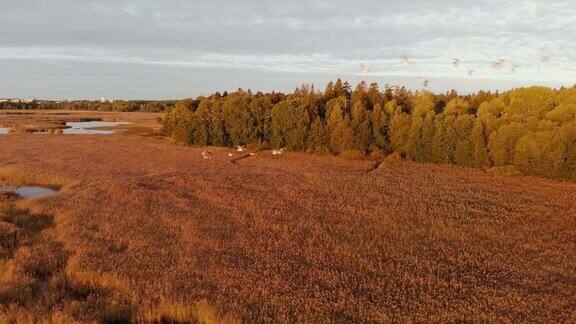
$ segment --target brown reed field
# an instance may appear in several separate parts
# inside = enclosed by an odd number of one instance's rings
[[[357,161],[287,152],[277,156],[266,150],[231,163],[242,154],[226,148],[210,148],[212,158],[203,160],[202,149],[182,146],[135,131],[109,135],[51,135],[18,134],[0,135],[0,178],[3,183],[41,185],[61,190],[57,197],[26,199],[7,194],[0,196],[0,321],[89,322],[315,322],[468,321],[576,322],[576,184],[533,177],[515,177],[476,169],[390,160],[376,166],[373,161]]]

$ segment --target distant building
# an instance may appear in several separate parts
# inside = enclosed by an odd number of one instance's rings
[[[16,99],[2,98],[1,100],[0,98],[0,102],[13,103],[32,103],[36,101],[36,99]]]

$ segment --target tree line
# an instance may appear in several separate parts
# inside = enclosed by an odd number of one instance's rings
[[[51,110],[77,110],[100,111],[133,112],[163,112],[174,107],[176,100],[157,101],[143,100],[126,100],[104,101],[81,100],[75,101],[59,101],[37,100],[27,102],[13,101],[0,102],[0,110],[5,109],[28,109]]]
[[[243,90],[178,101],[173,108],[169,108],[163,120],[166,134],[175,140],[189,145],[206,146],[248,146],[254,149],[280,148],[317,154],[331,154],[353,157],[371,156],[378,159],[393,154],[402,158],[419,162],[444,163],[556,178],[576,178],[576,87],[557,89],[542,87],[519,88],[503,93],[480,92],[469,95],[459,95],[455,90],[445,94],[435,94],[424,91],[411,92],[403,88],[387,88],[381,91],[376,83],[360,82],[353,91],[348,83],[339,80],[329,83],[324,91],[317,91],[312,85],[302,85],[291,94],[251,92]]]

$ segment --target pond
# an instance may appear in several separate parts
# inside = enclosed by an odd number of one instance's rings
[[[70,128],[63,129],[63,134],[71,134],[94,135],[108,135],[112,134],[117,131],[113,129],[105,129],[107,130],[100,129],[96,129],[94,128],[109,127],[113,127],[117,126],[131,124],[128,122],[114,122],[92,121],[88,121],[86,122],[67,122],[66,125]]]
[[[50,197],[58,195],[58,191],[49,188],[34,186],[21,186],[17,187],[1,186],[0,184],[0,193],[13,193],[25,199],[40,197]]]

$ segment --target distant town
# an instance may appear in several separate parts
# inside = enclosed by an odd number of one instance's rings
[[[87,100],[39,100],[35,98],[33,99],[8,98],[0,98],[0,103],[18,103],[18,104],[22,103],[26,104],[38,102],[48,102],[63,103],[61,102],[68,103],[79,103],[85,101],[98,101],[102,103],[112,103],[115,101],[113,100],[109,100],[103,97],[101,99]]]

